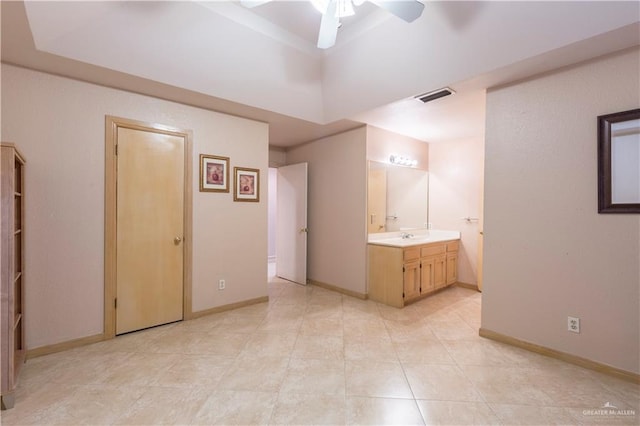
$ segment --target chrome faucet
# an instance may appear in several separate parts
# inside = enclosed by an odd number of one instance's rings
[[[408,233],[404,232],[401,233],[401,238],[404,239],[408,239],[414,236],[413,235],[413,234]]]

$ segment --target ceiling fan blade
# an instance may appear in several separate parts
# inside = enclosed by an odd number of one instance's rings
[[[391,1],[387,0],[368,0],[372,3],[386,10],[407,22],[412,22],[419,17],[420,17],[424,9],[424,4],[417,0],[395,0]]]
[[[241,0],[240,2],[242,6],[246,7],[247,8],[253,8],[272,1],[273,0]]]
[[[330,0],[326,11],[322,17],[317,46],[318,48],[325,49],[333,46],[336,40],[339,23],[339,18],[336,16],[337,0]]]

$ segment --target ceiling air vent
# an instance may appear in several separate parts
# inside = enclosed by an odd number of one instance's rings
[[[425,103],[444,97],[448,96],[456,92],[451,89],[447,87],[423,94],[415,96],[414,98],[421,101]]]

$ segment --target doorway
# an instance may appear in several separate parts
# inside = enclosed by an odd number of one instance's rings
[[[307,285],[307,210],[308,162],[278,167],[270,170],[269,199],[269,277],[274,276],[300,284]]]
[[[105,160],[106,171],[105,180],[105,337],[110,338],[116,335],[185,319],[191,316],[191,151],[191,132],[164,126],[107,116],[106,121],[107,130]]]

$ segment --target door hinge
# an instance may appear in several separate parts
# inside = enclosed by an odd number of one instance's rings
[[[405,268],[404,265],[402,269],[403,273],[405,272]]]
[[[114,308],[117,309],[117,298],[115,298],[114,301]]]
[[[422,263],[420,263],[420,269],[422,269]]]
[[[118,144],[116,144],[115,147],[115,154],[117,157],[118,153]]]
[[[402,295],[403,299],[405,298],[405,294],[403,291]]]

